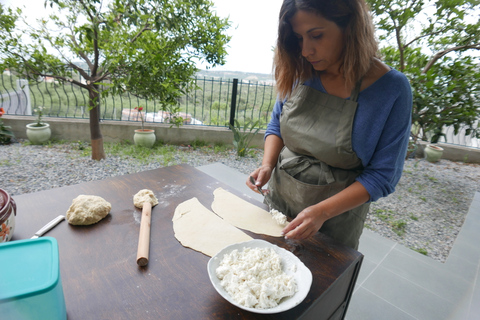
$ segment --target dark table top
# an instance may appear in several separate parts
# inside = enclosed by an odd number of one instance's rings
[[[267,315],[252,313],[235,307],[222,298],[215,290],[209,280],[207,270],[208,256],[182,246],[174,236],[172,219],[176,205],[195,196],[206,207],[211,209],[214,189],[220,187],[261,207],[265,205],[242,194],[194,168],[186,165],[180,165],[153,170],[13,197],[17,204],[16,228],[12,240],[28,239],[41,227],[60,214],[65,215],[74,198],[82,194],[100,196],[113,205],[110,214],[97,224],[86,226],[73,226],[64,221],[46,234],[57,239],[59,246],[61,276],[69,319],[223,319],[229,318],[248,319],[292,319],[300,317],[323,295],[328,294],[327,290],[341,275],[362,257],[359,252],[336,243],[320,233],[306,241],[299,242],[249,233],[253,238],[266,240],[292,252],[310,269],[313,275],[313,282],[310,292],[304,301],[293,309],[279,314]],[[140,224],[141,210],[134,207],[133,196],[141,189],[153,190],[160,203],[152,209],[150,252],[149,264],[145,267],[136,266],[136,256]]]

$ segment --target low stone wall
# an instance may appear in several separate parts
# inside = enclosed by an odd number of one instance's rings
[[[155,130],[157,139],[170,144],[189,144],[196,140],[229,145],[233,145],[233,135],[232,131],[226,128],[209,126],[191,125],[184,125],[180,127],[173,127],[169,124],[153,123],[145,123],[145,128],[151,129]],[[50,124],[53,139],[58,140],[90,142],[90,137],[89,120],[85,119],[59,118],[49,118],[45,121]],[[109,142],[133,141],[134,130],[141,127],[140,122],[114,121],[102,121],[101,126],[104,141]],[[480,163],[480,149],[461,146],[443,143],[438,143],[444,150],[442,158],[454,161],[473,163]],[[4,115],[2,119],[6,125],[11,126],[16,137],[22,139],[26,139],[26,124],[35,122],[35,117],[31,116],[20,116]],[[263,149],[264,143],[263,139],[265,131],[261,130],[252,141],[250,146]],[[423,151],[427,143],[420,140],[415,156],[420,157],[424,156]]]
[[[157,139],[169,144],[189,144],[196,140],[214,143],[221,143],[227,145],[233,145],[233,134],[231,130],[227,128],[209,126],[193,125],[184,125],[177,127],[167,124],[146,122],[144,125],[145,129],[155,129]],[[49,118],[44,121],[49,123],[52,133],[52,139],[58,140],[90,142],[90,136],[89,119],[57,118]],[[141,122],[115,121],[101,121],[101,131],[105,142],[119,142],[127,140],[133,142],[134,129],[141,129]],[[35,122],[35,117],[31,116],[17,116],[5,115],[1,118],[7,126],[11,126],[16,138],[23,139],[27,139],[26,132],[26,124]],[[263,148],[263,138],[265,131],[260,131],[252,140],[250,147]]]
[[[477,148],[467,147],[445,143],[437,143],[437,145],[443,148],[444,150],[442,155],[442,159],[446,159],[451,161],[471,163],[480,163],[480,149]],[[415,157],[424,157],[424,149],[429,143],[422,141],[417,142],[418,148]]]

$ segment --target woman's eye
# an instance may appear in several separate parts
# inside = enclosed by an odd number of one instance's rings
[[[315,39],[319,39],[323,37],[323,33],[320,34],[311,36]]]

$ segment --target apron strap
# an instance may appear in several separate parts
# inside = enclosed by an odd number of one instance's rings
[[[325,162],[312,158],[304,156],[294,156],[294,157],[283,159],[280,164],[279,168],[285,170],[287,169],[290,175],[294,176],[302,172],[307,169],[313,165],[320,165],[322,170],[325,174],[325,176],[327,183],[331,183],[335,182],[335,178],[334,178],[329,166]]]
[[[363,79],[363,76],[356,84],[351,93],[350,100],[356,102],[357,102],[360,91],[361,84]]]

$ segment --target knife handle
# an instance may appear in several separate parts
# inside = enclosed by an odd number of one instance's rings
[[[60,215],[54,219],[47,224],[35,233],[32,239],[37,238],[41,236],[58,224],[60,222],[65,219],[65,216],[61,215]]]

